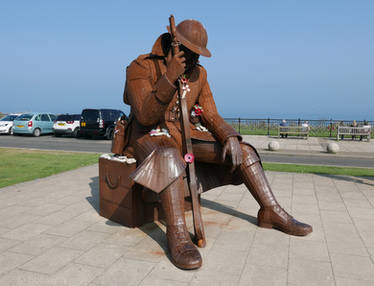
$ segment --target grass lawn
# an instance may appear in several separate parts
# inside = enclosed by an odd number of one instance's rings
[[[305,165],[286,164],[274,163],[263,163],[264,169],[268,171],[288,172],[301,173],[316,173],[320,174],[339,175],[345,175],[362,177],[366,176],[367,177],[374,177],[374,168],[357,168],[341,167],[327,166]]]
[[[97,163],[100,155],[93,153],[86,153],[47,151],[32,150],[20,149],[0,148],[0,188],[14,184],[48,176],[62,172]]]

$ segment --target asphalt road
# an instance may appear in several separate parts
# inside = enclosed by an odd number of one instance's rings
[[[109,153],[111,148],[111,141],[102,139],[80,139],[68,137],[61,137],[57,138],[50,135],[46,135],[38,137],[24,136],[16,136],[0,135],[0,147],[27,148],[33,149],[54,150],[88,152]],[[288,163],[299,164],[324,165],[339,166],[363,167],[374,168],[374,158],[362,158],[333,155],[300,154],[287,154],[262,152],[259,149],[262,160],[265,162]]]
[[[43,135],[39,137],[25,136],[27,135],[18,136],[0,135],[0,147],[26,148],[35,149],[52,150],[71,151],[88,152],[109,153],[111,148],[111,141],[103,139],[86,139],[67,137],[57,137],[50,135]]]

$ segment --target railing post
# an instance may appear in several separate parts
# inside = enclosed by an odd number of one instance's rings
[[[270,133],[270,119],[268,116],[267,123],[267,134],[269,137]]]
[[[239,126],[239,134],[241,134],[240,123],[241,123],[240,116],[238,120]]]
[[[329,135],[331,138],[332,134],[332,120],[330,117],[330,133]]]

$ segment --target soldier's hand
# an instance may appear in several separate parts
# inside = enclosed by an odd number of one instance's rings
[[[224,162],[228,153],[231,157],[232,161],[232,167],[231,172],[233,172],[242,162],[242,152],[239,141],[237,137],[229,137],[226,142],[223,149],[222,158]]]
[[[177,80],[179,76],[185,72],[185,66],[186,68],[184,53],[183,51],[178,52],[178,53],[173,56],[172,57],[171,48],[167,57],[167,70],[166,75],[169,80],[173,83]]]

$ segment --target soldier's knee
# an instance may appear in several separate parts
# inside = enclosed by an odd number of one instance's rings
[[[245,166],[249,166],[254,164],[255,163],[260,161],[260,159],[256,152],[254,148],[249,145],[245,144],[241,144],[241,148],[243,156],[243,163]]]
[[[184,172],[186,165],[178,149],[168,146],[159,146],[150,153],[130,176],[135,182],[157,193],[159,193],[181,176]]]

